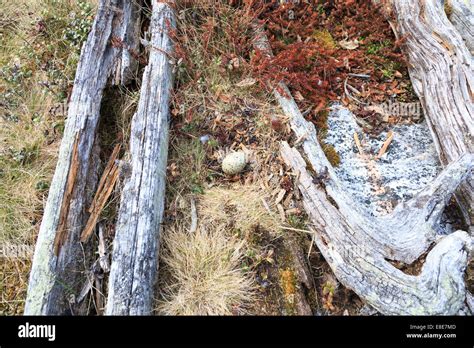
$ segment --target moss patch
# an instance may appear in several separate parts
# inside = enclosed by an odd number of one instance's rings
[[[336,49],[337,45],[334,39],[331,34],[328,30],[316,30],[313,35],[313,38],[325,48],[328,49]]]

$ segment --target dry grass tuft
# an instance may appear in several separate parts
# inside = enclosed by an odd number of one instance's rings
[[[269,202],[268,194],[256,184],[250,184],[246,185],[237,185],[230,188],[220,187],[216,187],[209,190],[202,197],[199,210],[201,217],[211,223],[218,221],[227,223],[227,227],[245,233],[251,232],[255,227],[259,226],[267,231],[276,233],[279,229],[280,223],[276,211]],[[263,199],[266,202],[270,211],[264,206]]]
[[[13,258],[9,259],[5,258],[0,258],[0,265],[0,315],[23,315],[24,299],[26,296],[26,292],[28,279],[28,275],[31,265],[31,261],[18,258]]]
[[[167,272],[170,276],[169,284],[163,288],[163,300],[159,302],[158,312],[167,315],[227,315],[243,313],[245,303],[251,302],[253,297],[252,291],[253,283],[249,274],[244,274],[240,267],[245,247],[243,241],[226,235],[224,226],[214,226],[208,229],[202,227],[192,234],[188,233],[182,226],[175,226],[164,233],[162,253],[162,261]]]
[[[188,226],[182,222],[189,221],[189,217],[185,216],[163,230],[163,245],[161,251],[160,285],[162,298],[158,302],[158,313],[169,315],[216,315],[245,314],[256,296],[255,292],[254,275],[246,263],[248,255],[252,252],[252,233],[258,228],[278,232],[279,221],[277,215],[267,210],[262,201],[267,196],[257,184],[237,185],[229,187],[217,187],[207,190],[199,198],[197,206],[199,229],[194,233],[188,233]]]

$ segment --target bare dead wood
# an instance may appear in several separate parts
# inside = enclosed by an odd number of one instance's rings
[[[106,244],[104,228],[103,224],[99,224],[99,239],[98,248],[99,260],[99,264],[104,273],[109,273],[110,269],[110,267],[108,257],[108,253]]]
[[[190,214],[191,216],[191,222],[189,232],[192,234],[196,232],[198,227],[198,219],[197,210],[194,198],[191,198],[190,205],[191,203],[191,210]]]
[[[113,74],[113,85],[126,85],[132,81],[136,76],[138,72],[139,60],[139,54],[141,27],[141,23],[140,19],[142,6],[143,4],[141,0],[129,0],[124,3],[123,15],[121,19],[122,23],[120,29],[114,37],[116,40],[120,41],[120,46],[121,52],[116,61]]]
[[[291,260],[292,266],[295,273],[295,280],[296,286],[294,303],[295,301],[295,308],[298,315],[303,315],[308,316],[313,315],[313,311],[309,303],[307,295],[308,291],[314,291],[314,280],[309,268],[306,258],[295,236],[291,234],[286,234],[283,239],[285,247],[288,251],[289,256]]]
[[[61,247],[64,242],[67,232],[67,219],[73,190],[76,179],[79,164],[78,153],[79,133],[77,133],[73,144],[72,157],[70,164],[66,186],[65,192],[62,203],[60,209],[59,221],[55,237],[54,244],[54,253],[57,257]]]
[[[84,243],[88,240],[94,231],[98,219],[104,207],[114,188],[119,176],[119,167],[117,161],[116,162],[121,146],[122,145],[117,144],[114,149],[104,170],[91,206],[88,211],[90,213],[89,218],[79,240]]]
[[[353,237],[353,227],[350,223],[350,219],[329,202],[323,189],[312,183],[312,177],[308,172],[306,163],[298,151],[284,142],[281,148],[282,157],[291,168],[300,174],[299,188],[302,192],[305,208],[314,223],[318,225],[315,242],[338,279],[345,286],[355,291],[358,295],[383,314],[390,315],[426,315],[457,314],[464,305],[466,294],[463,276],[467,261],[468,251],[472,246],[472,241],[466,232],[458,231],[443,238],[430,252],[427,257],[420,275],[416,276],[405,274],[387,262],[383,254],[372,245],[369,239],[363,242]]]
[[[84,266],[84,258],[88,253],[87,245],[84,249],[79,242],[80,234],[87,219],[86,207],[90,204],[97,181],[98,155],[97,132],[103,90],[111,76],[121,51],[110,44],[111,38],[120,34],[127,23],[122,20],[127,11],[128,0],[101,0],[90,34],[82,49],[69,105],[67,119],[54,176],[52,180],[36,245],[30,276],[24,314],[33,315],[55,315],[70,312],[81,314],[81,310],[73,308],[85,282],[87,270]],[[61,238],[60,248],[54,254],[56,233],[60,222],[62,202],[69,202],[65,225],[60,227],[61,231],[67,231]],[[80,134],[77,146],[77,170],[75,183],[68,199],[68,179],[73,177],[70,170],[73,159],[74,143],[77,134]]]
[[[428,255],[421,274],[416,277],[405,274],[390,264],[387,260],[396,260],[411,263],[418,259],[437,239],[437,230],[441,214],[448,200],[462,182],[471,174],[474,158],[473,154],[464,154],[446,168],[439,177],[411,200],[400,205],[389,215],[378,218],[369,215],[348,196],[321,148],[314,125],[305,120],[286,86],[281,82],[278,88],[273,89],[275,97],[290,121],[291,127],[297,139],[304,138],[302,145],[306,161],[297,150],[284,142],[281,148],[282,157],[298,178],[298,186],[303,196],[303,203],[317,231],[315,241],[337,277],[345,286],[352,289],[372,306],[384,314],[456,314],[464,305],[466,294],[463,273],[467,263],[467,250],[472,249],[472,239],[464,232],[458,231],[442,239]],[[261,28],[256,27],[255,47],[271,55],[270,47]],[[311,172],[328,174],[322,186],[314,184]]]
[[[474,3],[469,0],[445,0],[446,4],[445,8],[449,19],[452,23],[463,39],[467,47],[474,56]]]
[[[114,242],[106,308],[106,315],[146,315],[152,312],[154,288],[157,272],[159,232],[164,208],[165,181],[168,146],[169,104],[172,82],[172,68],[169,56],[172,52],[173,46],[169,33],[176,23],[172,8],[167,3],[154,1],[151,22],[151,46],[158,49],[150,50],[149,62],[144,72],[137,111],[133,118],[131,127],[130,162],[129,176],[125,180],[124,187],[122,192]]]
[[[393,132],[391,131],[388,132],[387,138],[376,157],[374,158],[379,159],[386,153],[386,152],[389,146],[393,139]]]
[[[447,18],[444,8],[444,0],[425,1],[415,0],[396,0],[391,3],[397,20],[396,31],[399,36],[405,38],[404,50],[409,62],[409,72],[415,92],[422,103],[426,118],[435,142],[440,159],[443,165],[453,162],[465,153],[474,153],[474,61],[461,36],[460,32],[472,37],[472,24],[467,31],[457,31],[463,25],[453,25]],[[462,185],[456,197],[459,202],[468,225],[474,225],[474,182],[472,177]],[[462,1],[450,1],[453,12],[453,24],[461,10]],[[472,7],[470,13],[461,15],[466,21],[472,21]],[[467,37],[466,44],[471,40]]]

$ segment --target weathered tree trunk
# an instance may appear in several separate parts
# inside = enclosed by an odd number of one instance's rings
[[[347,195],[320,146],[314,125],[305,120],[286,86],[281,83],[278,89],[274,89],[274,94],[282,109],[289,118],[291,127],[297,138],[303,139],[302,148],[310,168],[297,150],[284,142],[281,149],[283,160],[294,170],[305,208],[317,230],[316,243],[339,280],[347,287],[352,289],[372,306],[384,314],[455,314],[463,307],[466,294],[463,274],[467,261],[467,251],[472,248],[472,241],[465,232],[459,231],[444,238],[428,255],[421,274],[416,277],[405,274],[390,264],[389,259],[412,263],[428,250],[437,237],[437,229],[442,211],[456,189],[470,174],[474,159],[473,154],[466,154],[447,167],[436,180],[409,201],[399,205],[391,214],[380,218],[370,216]],[[271,48],[261,28],[256,28],[255,47],[271,56]],[[327,178],[322,184],[315,184],[309,171],[321,174],[327,171]]]
[[[85,268],[87,247],[83,248],[78,239],[87,218],[86,210],[91,201],[97,180],[98,155],[97,130],[103,91],[122,50],[111,45],[111,37],[121,38],[124,31],[123,25],[131,24],[122,20],[127,14],[129,0],[101,0],[92,29],[82,49],[70,102],[64,135],[61,144],[57,165],[50,189],[36,245],[30,277],[25,309],[26,315],[51,315],[81,312],[76,307],[74,297],[78,295],[85,280]]]
[[[117,60],[113,74],[114,78],[113,84],[118,85],[125,85],[134,80],[138,72],[139,60],[138,62],[141,30],[141,20],[140,22],[142,0],[130,0],[125,2],[121,28],[118,36],[121,42],[122,50]]]
[[[159,235],[165,200],[165,181],[168,146],[169,103],[172,86],[172,67],[169,56],[172,52],[173,45],[169,33],[175,22],[173,10],[167,3],[154,1],[151,23],[151,36],[149,64],[144,71],[138,109],[133,118],[131,129],[130,163],[125,165],[128,173],[122,193],[114,242],[106,308],[106,315],[142,315],[151,314],[152,308],[155,280],[157,272]]]
[[[386,261],[385,257],[369,240],[361,241],[354,237],[354,231],[357,227],[353,226],[347,216],[330,203],[323,188],[314,185],[303,158],[298,151],[284,142],[281,148],[282,156],[287,164],[298,174],[299,188],[302,192],[304,205],[312,221],[317,227],[315,242],[340,282],[347,287],[353,290],[373,307],[382,313],[388,315],[436,315],[457,314],[464,305],[466,294],[463,276],[467,261],[467,249],[471,248],[472,241],[466,232],[458,231],[445,237],[429,252],[421,272],[418,276],[407,275]]]
[[[445,6],[448,17],[461,36],[464,40],[467,47],[474,56],[474,3],[470,0],[446,0],[446,6]]]
[[[456,160],[464,153],[474,153],[474,61],[460,34],[446,16],[444,9],[444,0],[423,1],[417,0],[393,0],[392,5],[397,21],[396,30],[399,36],[406,39],[404,49],[408,59],[410,76],[416,93],[422,103],[429,126],[442,164],[446,165]],[[468,224],[474,226],[474,180],[471,178],[464,183],[456,196]],[[452,1],[453,18],[454,24],[462,1]],[[469,31],[461,29],[468,44],[473,28],[468,26]],[[466,17],[462,16],[465,20],[469,20],[469,14],[465,13]],[[470,14],[472,20],[472,10]]]

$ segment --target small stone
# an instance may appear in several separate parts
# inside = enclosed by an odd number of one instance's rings
[[[200,137],[200,142],[203,144],[207,143],[210,139],[210,135],[207,134]]]
[[[234,175],[240,173],[245,167],[247,163],[246,157],[244,152],[235,152],[227,155],[224,159],[222,163],[222,168],[223,172],[230,175]]]

